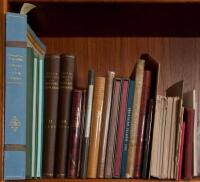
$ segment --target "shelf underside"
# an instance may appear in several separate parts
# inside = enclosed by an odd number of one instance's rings
[[[126,3],[124,2],[129,3],[200,3],[200,0],[9,0],[9,2],[18,2],[23,3],[27,2],[36,3],[34,2],[50,3],[48,2],[55,3],[61,2],[68,3],[74,3],[72,2],[83,3],[93,2],[96,3],[108,3],[112,2],[121,3]]]
[[[99,37],[107,37],[148,36],[156,37],[160,36],[175,37],[200,37],[200,25],[199,21],[200,17],[200,4],[134,4],[128,3],[120,4],[108,3],[110,4],[102,3],[101,4],[91,3],[87,4],[83,3],[78,4],[74,3],[64,4],[66,3],[35,3],[38,7],[32,10],[28,16],[29,23],[36,33],[41,37],[78,37],[82,36]],[[10,10],[12,11],[19,12],[22,3],[10,3]]]

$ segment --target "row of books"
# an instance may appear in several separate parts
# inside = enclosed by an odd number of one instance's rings
[[[151,130],[145,130],[147,126],[147,122],[152,123],[157,85],[157,78],[159,65],[148,55],[143,55],[141,59],[137,62],[136,67],[130,78],[115,78],[115,71],[108,71],[106,77],[95,77],[95,70],[90,70],[88,74],[88,86],[86,95],[86,90],[78,89],[73,87],[75,59],[72,55],[46,55],[45,62],[45,87],[44,117],[43,172],[43,177],[50,178],[54,177],[63,178],[122,178],[142,177],[146,178],[149,170]],[[145,134],[148,142],[144,143]],[[146,158],[142,158],[144,153],[147,154]],[[143,146],[146,147],[144,152]],[[136,124],[131,125],[132,122]]]
[[[115,71],[107,71],[106,76],[95,76],[95,70],[88,70],[88,86],[84,89],[77,88],[75,84],[76,72],[76,65],[75,56],[67,54],[51,54],[45,55],[46,48],[28,25],[26,15],[14,13],[6,13],[6,45],[5,86],[5,116],[4,179],[56,178],[148,178],[153,177],[161,179],[179,179],[183,178],[192,179],[197,158],[195,154],[197,141],[195,135],[197,121],[195,116],[196,108],[194,91],[183,94],[183,80],[166,90],[166,96],[157,95],[159,72],[159,64],[147,54],[143,54],[137,62],[129,78],[115,77]]]

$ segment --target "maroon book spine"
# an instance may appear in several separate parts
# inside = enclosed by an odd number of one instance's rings
[[[43,151],[43,171],[42,173],[44,178],[53,178],[54,174],[54,163],[56,138],[57,116],[58,97],[59,93],[59,80],[60,60],[60,56],[58,55],[47,55],[45,56],[44,67],[44,90],[44,130]]]
[[[148,113],[147,112],[148,102],[150,98],[150,94],[151,80],[152,75],[151,71],[147,70],[145,70],[144,75],[143,82],[142,95],[140,111],[139,117],[138,132],[136,150],[135,164],[134,171],[134,176],[135,178],[139,178],[141,177],[142,167],[143,148],[144,144],[144,130],[146,121],[146,117]]]
[[[82,90],[75,89],[72,93],[72,101],[71,116],[69,132],[69,141],[68,162],[67,177],[70,178],[77,178],[78,164],[79,154],[80,140],[81,124],[82,118],[81,120],[82,101]]]
[[[185,130],[185,122],[182,123],[181,132],[181,139],[179,151],[179,155],[178,166],[178,170],[176,180],[180,180],[182,176],[182,171],[183,165],[182,167],[183,161],[183,154],[184,144]]]
[[[192,179],[193,173],[193,143],[194,125],[194,119],[195,111],[196,110],[192,109],[185,108],[184,113],[184,120],[186,124],[185,133],[184,149],[184,153],[183,170],[183,175],[184,179]]]
[[[116,140],[116,148],[114,154],[115,157],[114,162],[114,166],[113,177],[119,178],[120,176],[122,152],[123,144],[123,139],[125,126],[126,112],[127,101],[128,91],[129,81],[127,80],[123,80],[122,84],[122,88],[121,99],[119,115],[118,128]]]

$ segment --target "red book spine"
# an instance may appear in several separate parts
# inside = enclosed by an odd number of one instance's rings
[[[138,132],[136,150],[135,164],[134,171],[134,176],[135,178],[139,178],[141,177],[142,165],[143,147],[144,143],[144,130],[146,121],[147,111],[148,101],[150,97],[150,93],[151,81],[152,74],[151,71],[147,70],[144,73],[143,83],[142,94],[141,104],[139,118]]]
[[[120,177],[121,163],[122,152],[123,144],[123,139],[125,126],[126,112],[127,101],[128,91],[129,81],[127,80],[123,80],[122,86],[121,103],[119,115],[118,128],[117,136],[116,141],[116,146],[114,164],[114,172],[113,177]]]
[[[183,158],[183,154],[184,140],[185,136],[184,138],[185,134],[185,122],[183,122],[181,130],[181,139],[179,151],[179,156],[178,165],[177,180],[180,180],[182,176],[182,168]]]
[[[83,91],[75,89],[77,90],[73,90],[72,95],[72,101],[71,116],[69,132],[69,141],[68,162],[67,177],[70,178],[77,178],[78,165],[79,153],[80,139],[81,123],[82,119],[81,121],[82,100],[82,92]]]
[[[184,152],[183,172],[183,175],[184,179],[192,179],[193,173],[193,143],[194,125],[194,117],[195,113],[194,109],[191,109],[185,108],[184,113],[184,120],[186,124],[185,135]]]

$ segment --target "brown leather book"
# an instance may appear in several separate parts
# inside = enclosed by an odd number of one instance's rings
[[[81,126],[82,118],[81,120],[82,101],[83,97],[82,96],[82,90],[80,90],[76,89],[72,91],[72,102],[71,115],[69,133],[69,140],[68,144],[69,144],[68,158],[67,177],[70,178],[77,178],[78,164],[79,155],[80,139]]]
[[[186,179],[192,179],[193,173],[193,142],[194,126],[194,122],[195,110],[193,109],[185,108],[184,113],[184,120],[186,124],[185,133],[184,151],[183,164],[183,178]]]
[[[66,161],[68,148],[67,150],[68,137],[69,123],[70,118],[71,102],[71,93],[73,88],[74,82],[74,71],[75,57],[72,55],[62,54],[61,56],[60,69],[60,77],[59,94],[58,117],[57,132],[56,147],[56,151],[55,172],[55,176],[58,178],[64,178],[66,175],[66,166],[67,162]]]
[[[57,115],[58,98],[59,90],[59,84],[60,56],[58,55],[46,55],[44,63],[44,75],[45,73],[44,82],[45,86],[44,87],[45,91],[44,92],[44,131],[43,152],[43,177],[46,178],[52,178],[54,175],[54,162],[56,138]]]
[[[148,109],[148,114],[145,128],[144,139],[144,146],[142,164],[142,178],[148,178],[149,174],[150,162],[151,151],[152,141],[152,133],[153,117],[154,103],[153,99],[151,99],[149,100]]]
[[[97,177],[100,178],[104,178],[104,172],[106,155],[107,141],[109,124],[110,114],[111,103],[112,93],[113,83],[113,79],[115,75],[115,73],[111,71],[108,71],[107,74],[105,86],[105,91],[103,107],[102,122],[101,133],[100,137],[101,136],[99,152],[98,162]]]
[[[95,80],[94,94],[93,103],[92,118],[91,127],[90,138],[89,151],[88,160],[87,177],[90,178],[96,178],[97,170],[98,157],[99,151],[100,133],[102,117],[102,112],[104,95],[105,83],[105,77],[96,77]]]
[[[147,70],[146,70],[144,72],[143,84],[142,91],[142,96],[140,110],[138,128],[137,142],[136,149],[135,165],[134,170],[134,176],[135,178],[139,178],[141,177],[142,165],[143,152],[144,138],[144,131],[146,124],[147,112],[148,102],[150,98],[151,77],[151,71]]]

